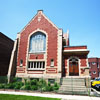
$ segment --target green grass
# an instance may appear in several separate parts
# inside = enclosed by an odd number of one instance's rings
[[[0,94],[0,100],[60,100],[62,99],[53,98],[39,97],[34,96],[30,96],[18,95],[14,95],[4,94]]]

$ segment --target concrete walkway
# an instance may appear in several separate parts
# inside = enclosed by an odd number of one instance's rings
[[[32,93],[20,92],[6,91],[0,91],[0,94],[8,94],[21,95],[34,96],[44,97],[57,98],[61,98],[63,100],[100,100],[100,97],[95,97],[83,96],[69,95],[53,94],[54,93],[49,94],[43,93]]]

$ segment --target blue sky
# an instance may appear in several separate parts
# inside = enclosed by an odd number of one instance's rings
[[[42,9],[43,10],[45,15],[59,28],[63,28],[63,32],[66,32],[68,28],[69,29],[70,41],[70,45],[87,45],[89,50],[90,50],[89,57],[100,57],[100,0],[0,0],[0,31],[15,41],[17,33],[21,31],[26,24],[34,17],[38,10]]]

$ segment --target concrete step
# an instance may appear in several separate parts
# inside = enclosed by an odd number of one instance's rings
[[[62,84],[85,84],[85,82],[67,82],[63,81]]]
[[[87,91],[87,89],[85,88],[60,88],[59,91]]]
[[[60,86],[69,87],[87,87],[85,85],[79,84],[80,85],[74,84],[63,84]]]
[[[71,95],[72,94],[76,95],[74,94],[78,95],[76,94],[80,95],[78,94],[83,95],[88,95],[88,92],[84,91],[79,92],[81,91],[58,91],[58,93]]]
[[[70,93],[69,94],[74,92],[79,94],[84,93],[82,94],[87,94],[87,89],[85,85],[85,79],[83,78],[64,78],[60,81],[62,81],[62,84],[60,88],[59,89],[59,93],[68,93],[66,94]]]

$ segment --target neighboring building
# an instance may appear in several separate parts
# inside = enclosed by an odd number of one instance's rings
[[[7,76],[9,65],[11,54],[13,47],[14,41],[9,38],[2,33],[0,31],[0,76]]]
[[[89,72],[92,80],[93,79],[100,77],[100,58],[96,58],[95,56],[95,58],[91,57],[92,58],[88,58],[89,68]]]
[[[14,45],[14,49],[13,49],[9,68],[8,77],[11,77],[13,72],[13,69],[16,69],[16,77],[23,78],[44,78],[48,80],[51,79],[57,79],[57,81],[60,81],[60,78],[64,77],[77,76],[78,78],[82,78],[89,77],[88,60],[87,56],[89,52],[89,50],[87,50],[87,46],[70,46],[68,32],[64,34],[62,30],[57,27],[45,16],[41,10],[39,10],[35,17],[29,22],[23,30],[19,33]],[[14,58],[17,51],[17,65],[14,65]]]

